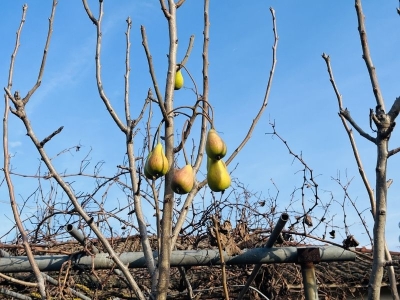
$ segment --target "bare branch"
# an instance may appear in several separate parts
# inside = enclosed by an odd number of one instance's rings
[[[48,51],[52,34],[53,30],[53,25],[56,7],[56,6],[58,2],[57,0],[53,0],[52,8],[51,13],[49,20],[49,23],[47,37],[44,49],[44,51],[40,68],[38,78],[36,83],[33,87],[27,94],[24,98],[23,101],[24,105],[26,105],[30,98],[37,89],[41,84],[42,79],[45,67],[47,56]]]
[[[99,13],[99,17],[96,23],[97,34],[96,49],[95,59],[96,65],[96,78],[98,90],[99,94],[109,113],[119,128],[124,134],[128,130],[126,125],[124,125],[113,108],[108,98],[105,93],[103,86],[101,72],[101,50],[102,36],[101,25],[103,14],[103,1],[100,1],[99,6],[100,4]]]
[[[63,130],[64,126],[61,126],[61,127],[57,129],[57,130],[52,133],[47,137],[40,142],[40,146],[42,147],[56,135],[60,133]]]
[[[216,236],[219,252],[221,263],[222,280],[223,286],[224,295],[226,300],[229,300],[229,293],[227,285],[227,280],[226,275],[225,264],[223,256],[223,251],[222,247],[221,242],[219,227],[219,222],[215,216],[214,214],[212,217],[212,219],[214,226]]]
[[[178,8],[186,1],[184,0],[179,0],[176,4],[176,8]]]
[[[93,24],[97,26],[98,25],[98,21],[97,20],[92,13],[89,6],[87,2],[87,0],[82,0],[83,5],[86,12],[89,18],[93,23]]]
[[[394,102],[388,113],[392,122],[396,119],[400,111],[400,97],[397,97]]]
[[[389,151],[388,152],[388,157],[389,157],[399,152],[400,152],[400,147],[393,149]]]
[[[338,89],[334,78],[333,73],[330,62],[330,56],[324,53],[323,52],[322,57],[326,64],[329,76],[330,81],[336,95],[338,101],[339,111],[340,111],[339,116],[344,118],[350,122],[351,124],[357,131],[360,135],[367,139],[376,144],[376,139],[372,137],[362,130],[357,124],[351,117],[349,111],[343,107],[342,97]]]
[[[161,92],[158,85],[154,68],[153,64],[152,59],[148,45],[146,32],[144,26],[141,26],[142,44],[145,50],[146,55],[148,63],[149,69],[150,74],[152,79],[158,102],[160,108],[163,116],[166,121],[168,118],[167,112],[165,108],[165,106]]]
[[[232,161],[249,140],[261,116],[267,107],[274,74],[277,61],[276,57],[276,53],[278,42],[278,38],[275,13],[274,9],[270,6],[270,10],[272,18],[274,37],[274,44],[272,48],[272,64],[269,75],[266,91],[263,102],[258,112],[251,125],[247,134],[243,140],[240,144],[234,151],[228,159],[227,158],[226,165],[227,165]]]
[[[375,215],[375,197],[373,191],[366,175],[364,169],[358,150],[354,137],[353,132],[349,127],[346,120],[351,124],[352,124],[354,128],[359,128],[358,132],[363,136],[362,133],[364,133],[364,137],[368,139],[376,144],[376,139],[363,132],[353,120],[350,116],[350,113],[347,109],[343,110],[342,98],[334,79],[333,73],[330,62],[330,57],[324,53],[322,56],[325,61],[332,86],[334,90],[338,100],[339,112],[340,110],[339,116],[341,119],[342,123],[349,138],[350,142],[353,152],[358,168],[361,177],[368,194],[371,206],[372,214]]]
[[[325,61],[327,66],[328,72],[332,86],[336,95],[338,101],[339,109],[340,111],[344,109],[342,101],[342,97],[339,91],[335,82],[335,81],[331,67],[330,60],[330,56],[323,52],[322,57]]]
[[[130,114],[129,93],[129,87],[130,65],[130,45],[131,47],[130,38],[130,32],[132,24],[132,20],[129,16],[126,21],[127,22],[126,43],[126,50],[125,69],[125,73],[124,77],[125,81],[124,97],[125,109],[126,123],[129,128],[131,120]]]
[[[186,53],[183,59],[179,65],[179,67],[178,69],[182,68],[186,64],[191,52],[193,47],[194,41],[195,36],[193,35],[191,35],[188,46]]]
[[[209,18],[209,0],[204,0],[204,8],[203,51],[202,55],[203,59],[203,94],[202,103],[204,112],[207,112],[209,107],[208,98],[209,91],[208,80],[208,68],[209,62],[208,58],[209,36],[209,29],[210,25]],[[205,179],[202,183],[198,184],[197,180],[191,192],[187,196],[183,205],[181,211],[177,220],[173,231],[171,244],[173,248],[179,235],[179,233],[186,219],[189,209],[192,204],[194,198],[197,193],[207,182]],[[202,121],[200,133],[200,139],[197,154],[196,160],[193,167],[194,173],[196,174],[200,168],[202,161],[204,153],[206,137],[206,132],[208,120],[203,113],[202,117]],[[190,119],[188,126],[188,131],[190,124]],[[182,136],[182,141],[184,138]]]
[[[168,10],[167,6],[165,2],[165,0],[160,0],[161,8],[163,12],[165,17],[167,18],[165,19],[169,19],[171,16]]]
[[[373,64],[368,44],[366,29],[364,19],[365,19],[362,8],[361,0],[355,0],[355,6],[357,15],[358,23],[358,29],[363,52],[363,58],[366,64],[370,79],[377,106],[385,111],[385,107],[378,80],[375,67]]]
[[[371,136],[360,128],[358,125],[352,118],[349,111],[346,108],[345,110],[341,110],[339,113],[339,115],[346,119],[360,135],[367,139],[375,144],[377,143],[376,138],[375,138]]]
[[[129,17],[127,20],[126,45],[126,61],[125,84],[125,116],[128,125],[126,135],[126,149],[128,157],[131,187],[132,191],[131,195],[134,201],[134,207],[141,237],[142,248],[146,259],[146,264],[152,279],[152,291],[155,291],[158,274],[147,232],[147,228],[144,215],[142,208],[140,196],[140,189],[141,175],[137,175],[135,162],[136,162],[133,145],[133,128],[138,121],[132,122],[130,115],[129,90],[130,60],[130,31],[132,23],[131,19]],[[139,119],[144,115],[144,111],[149,101],[146,99],[144,106],[140,114]]]
[[[22,8],[22,15],[19,27],[16,34],[16,40],[14,50],[11,56],[11,60],[10,64],[8,80],[7,89],[10,90],[12,86],[12,81],[13,77],[14,67],[16,57],[20,44],[20,37],[22,29],[26,19],[26,15],[27,9],[28,8],[27,4],[24,4]]]
[[[209,43],[210,39],[209,34],[210,29],[209,12],[209,0],[205,0],[203,12],[204,16],[203,27],[203,47],[202,58],[203,64],[202,68],[203,78],[203,94],[201,99],[203,101],[202,104],[203,112],[206,113],[209,111],[209,104],[208,100],[209,92],[208,72],[209,64]],[[198,147],[197,156],[193,168],[195,175],[200,168],[203,158],[206,140],[206,134],[208,119],[203,115],[201,123],[200,135],[200,139]],[[188,197],[185,202],[189,206],[192,200]],[[178,222],[182,220],[182,225],[184,221],[179,218]],[[201,100],[199,98],[198,97],[197,101]],[[197,87],[196,90],[197,93]]]
[[[8,281],[21,285],[29,287],[37,287],[38,285],[38,283],[35,283],[23,281],[12,277],[2,273],[0,273],[0,277]]]
[[[8,140],[8,118],[10,109],[9,108],[9,99],[12,99],[12,102],[20,108],[25,106],[20,99],[18,92],[15,93],[16,98],[10,97],[13,77],[14,67],[16,56],[20,43],[20,37],[23,25],[26,17],[27,5],[24,5],[22,9],[22,15],[20,25],[17,31],[15,47],[11,59],[8,78],[8,85],[5,89],[6,93],[4,97],[5,101],[3,124],[3,157],[4,165],[3,169],[8,191],[11,207],[16,225],[20,233],[25,251],[37,281],[37,285],[41,296],[44,300],[46,297],[46,292],[44,280],[36,263],[33,256],[32,250],[29,243],[27,233],[21,220],[16,201],[14,187],[10,174],[10,158]],[[53,1],[53,13],[55,9],[55,4]]]

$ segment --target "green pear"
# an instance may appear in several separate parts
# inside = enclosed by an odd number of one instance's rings
[[[212,191],[217,192],[221,192],[228,188],[230,186],[231,182],[230,174],[229,173],[223,160],[216,160],[209,157],[208,156],[207,165],[207,177],[208,185]]]
[[[167,159],[164,153],[164,151],[161,143],[159,142],[155,147],[150,153],[148,157],[145,165],[145,169],[144,171],[147,178],[152,179],[156,179],[164,175],[168,172],[169,168],[169,164]],[[151,178],[148,177],[150,176]]]
[[[194,184],[194,175],[192,166],[188,163],[187,165],[180,169],[176,169],[174,170],[174,174],[172,178],[171,187],[174,192],[178,194],[185,194],[189,193],[192,189]]]
[[[207,135],[206,146],[206,152],[208,157],[215,160],[219,160],[225,156],[227,152],[227,147],[225,143],[222,139],[218,134],[215,129],[210,129]]]
[[[176,72],[175,77],[175,82],[174,89],[177,90],[181,89],[183,87],[184,81],[183,74],[182,76],[181,70],[180,70]]]

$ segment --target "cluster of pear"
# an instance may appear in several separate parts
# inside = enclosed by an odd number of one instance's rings
[[[169,163],[167,158],[165,155],[162,144],[159,142],[149,154],[146,161],[144,169],[144,173],[147,178],[153,180],[165,175],[169,170]],[[188,164],[181,169],[174,170],[174,174],[172,179],[171,186],[174,192],[180,194],[184,194],[188,193],[192,190],[194,183],[194,174],[192,166]]]
[[[206,143],[207,165],[207,177],[208,185],[213,192],[222,192],[230,186],[231,180],[229,173],[223,160],[221,159],[227,154],[227,147],[225,143],[218,134],[214,128],[211,128],[208,133]],[[145,164],[144,173],[147,178],[154,180],[166,174],[169,170],[169,163],[166,157],[161,143],[159,142],[149,154]],[[174,192],[178,194],[187,194],[192,190],[195,182],[193,167],[187,163],[183,168],[174,170],[174,172],[171,183],[171,187]],[[177,70],[175,77],[175,82],[174,89],[178,90],[183,87],[184,81],[181,71]]]
[[[226,144],[218,134],[215,129],[211,128],[208,133],[206,143],[207,165],[207,177],[208,185],[212,191],[217,192],[222,192],[229,187],[231,183],[231,179],[229,173],[225,164],[222,158],[227,154],[227,148]]]

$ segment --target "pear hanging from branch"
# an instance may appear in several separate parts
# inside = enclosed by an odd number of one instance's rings
[[[227,148],[226,144],[214,128],[211,128],[208,133],[207,135],[206,146],[206,150],[207,156],[215,160],[219,160],[225,156],[227,152]]]
[[[193,188],[194,184],[194,174],[192,166],[188,160],[185,149],[185,140],[182,140],[182,147],[185,160],[186,164],[183,168],[174,170],[174,174],[172,178],[171,185],[172,190],[176,193],[179,194],[186,194],[190,192]],[[182,134],[182,139],[184,136],[184,130],[188,123],[188,121],[186,121],[184,127],[183,125]]]

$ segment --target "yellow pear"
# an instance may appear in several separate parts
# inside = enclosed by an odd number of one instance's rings
[[[228,188],[229,187],[231,183],[231,179],[228,171],[224,162],[224,161],[220,160],[216,160],[208,157],[207,166],[207,175],[208,185],[212,191],[217,192],[221,192]]]
[[[145,174],[146,178],[151,179],[153,179],[153,176],[149,173],[148,168],[148,160],[152,153],[152,152],[151,150],[149,154],[148,154],[144,168],[144,176]]]
[[[168,172],[169,168],[169,164],[163,150],[162,144],[159,142],[155,147],[150,153],[147,159],[145,166],[145,174],[149,179],[155,179],[166,174]],[[152,176],[150,178],[146,175],[148,175]]]
[[[206,150],[207,156],[215,160],[218,160],[222,158],[226,155],[227,151],[227,147],[225,143],[222,139],[218,134],[215,129],[210,129],[207,136],[206,145]]]
[[[187,165],[180,169],[176,169],[174,170],[174,174],[172,178],[171,187],[174,192],[178,194],[185,194],[189,193],[192,189],[194,184],[194,175],[192,166],[188,163]]]
[[[181,89],[183,87],[184,81],[183,76],[180,69],[176,73],[175,78],[175,82],[174,89],[177,90]]]

